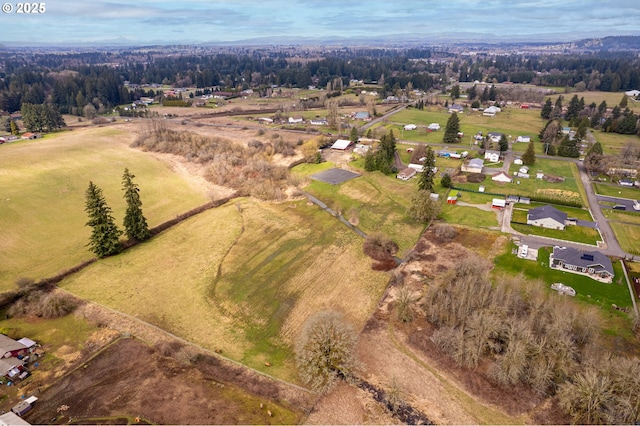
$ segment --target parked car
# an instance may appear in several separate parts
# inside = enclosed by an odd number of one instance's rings
[[[617,204],[619,205],[614,205],[612,208],[616,210],[626,210],[626,206],[624,205],[623,205]]]

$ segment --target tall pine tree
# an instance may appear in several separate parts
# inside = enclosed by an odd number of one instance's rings
[[[435,156],[433,150],[429,147],[426,148],[425,160],[423,164],[423,171],[419,178],[418,185],[419,190],[426,190],[430,192],[434,190],[434,178],[435,174],[434,170],[435,164]]]
[[[443,143],[447,144],[450,143],[457,143],[459,140],[458,135],[460,128],[459,119],[457,113],[452,113],[447,122],[443,139]]]
[[[535,164],[535,148],[533,140],[531,140],[525,152],[522,157],[522,161],[524,165],[528,165],[530,166]]]
[[[547,99],[541,111],[541,117],[547,120],[551,119],[551,115],[553,108],[552,102],[550,98],[547,98]]]
[[[110,209],[105,200],[101,189],[91,182],[86,192],[86,201],[85,210],[89,217],[89,221],[85,224],[92,227],[92,233],[88,244],[93,252],[100,258],[119,253],[121,250],[119,239],[121,232],[116,225]]]
[[[133,182],[134,175],[129,172],[128,168],[125,168],[122,181],[124,194],[127,205],[127,207],[123,223],[127,237],[134,239],[138,241],[143,241],[147,239],[151,236],[146,220],[141,209],[142,203],[140,198],[138,185]]]

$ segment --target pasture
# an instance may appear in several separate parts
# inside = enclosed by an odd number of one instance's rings
[[[595,192],[600,195],[636,200],[640,198],[640,190],[634,187],[626,187],[616,184],[594,182],[593,185]]]
[[[610,222],[610,225],[622,249],[626,252],[633,254],[640,254],[640,226],[630,223],[614,222]]]
[[[416,222],[407,217],[406,212],[410,205],[412,196],[417,192],[417,186],[416,179],[405,182],[395,178],[395,175],[386,176],[379,172],[366,172],[362,170],[357,170],[363,175],[338,185],[334,185],[317,181],[313,181],[303,189],[322,201],[334,210],[339,211],[349,220],[353,218],[358,227],[367,234],[378,231],[385,234],[399,245],[400,249],[398,254],[400,257],[415,244],[425,225]],[[294,168],[293,173],[315,173],[313,165],[302,165]],[[446,189],[438,185],[440,179],[436,179],[436,190],[441,193],[445,193]],[[324,163],[316,166],[318,171],[326,167]],[[350,163],[358,166],[358,161]]]
[[[53,275],[94,256],[86,247],[91,228],[86,227],[85,192],[90,180],[103,190],[107,202],[112,209],[116,222],[120,226],[124,217],[125,205],[121,188],[121,179],[125,167],[136,176],[134,180],[139,186],[145,216],[152,227],[208,201],[206,189],[191,184],[174,171],[171,165],[151,155],[128,147],[134,138],[134,134],[114,128],[105,127],[76,130],[48,135],[46,138],[0,145],[0,154],[4,160],[0,174],[0,257],[4,260],[0,266],[0,291],[10,288],[18,277],[24,276],[37,279]]]
[[[362,252],[362,239],[330,215],[305,200],[281,204],[260,203],[249,199],[238,199],[232,203],[188,219],[146,243],[114,257],[101,260],[62,282],[61,287],[83,297],[137,317],[209,349],[219,349],[226,356],[284,379],[297,382],[292,346],[304,321],[312,314],[325,309],[339,310],[358,329],[362,327],[378,301],[388,281],[388,274],[371,271],[371,262]]]
[[[497,228],[499,225],[497,217],[497,211],[489,211],[471,206],[467,206],[455,205],[444,203],[439,217],[443,219],[450,224],[462,225],[477,228]]]
[[[597,141],[601,143],[605,155],[616,155],[620,154],[623,148],[628,145],[632,145],[636,146],[640,145],[640,140],[637,136],[614,133],[608,133],[597,130],[591,130],[591,132]]]

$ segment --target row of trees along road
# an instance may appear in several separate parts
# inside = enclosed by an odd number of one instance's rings
[[[122,249],[119,238],[123,233],[116,225],[111,209],[106,202],[102,190],[91,181],[86,192],[86,203],[85,210],[90,218],[86,225],[92,227],[92,233],[88,244],[93,252],[100,258],[119,253]],[[123,189],[127,207],[123,224],[126,236],[131,239],[138,241],[147,240],[151,235],[145,218],[141,209],[142,203],[140,199],[138,185],[133,182],[134,175],[125,169],[122,180]]]

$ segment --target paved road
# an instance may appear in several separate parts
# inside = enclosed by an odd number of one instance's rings
[[[635,203],[635,200],[630,199],[607,196],[597,195],[596,197],[599,202],[609,202],[614,203],[620,205],[624,205],[628,211],[636,211],[633,207]],[[601,208],[612,208],[609,206],[601,206]]]

